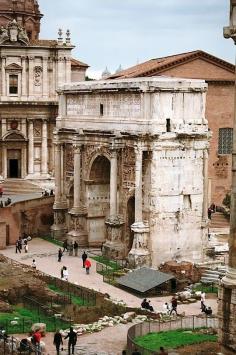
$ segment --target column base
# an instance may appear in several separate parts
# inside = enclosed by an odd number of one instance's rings
[[[103,255],[107,256],[108,258],[119,259],[123,259],[125,256],[125,246],[123,242],[122,241],[122,236],[124,221],[123,217],[119,215],[114,215],[116,216],[110,216],[105,222],[107,229],[107,239],[104,245],[103,246]]]
[[[222,347],[222,353],[226,355],[235,354],[236,352],[236,336],[235,338],[236,330],[236,324],[235,320],[236,310],[236,285],[227,285],[222,284],[219,288],[218,297],[219,306],[218,307],[218,313],[219,323],[218,334],[219,342]]]
[[[86,231],[82,230],[71,230],[71,231],[67,233],[67,237],[69,241],[73,241],[71,242],[77,241],[79,247],[88,247],[88,235]]]
[[[132,248],[128,254],[128,258],[130,266],[136,268],[136,267],[147,266],[151,266],[151,255],[148,249],[149,230],[149,226],[148,225],[143,223],[144,222],[135,222],[131,227],[131,228],[134,233],[134,239]]]
[[[102,254],[110,259],[116,259],[120,260],[125,258],[125,247],[123,243],[117,243],[110,241],[106,241],[102,248]]]
[[[86,230],[86,218],[85,220],[87,213],[86,208],[83,206],[78,206],[80,207],[75,207],[70,210],[69,213],[71,221],[70,224],[72,228],[67,234],[68,239],[72,241],[76,240],[80,248],[81,247],[87,247],[88,245],[88,234]]]
[[[65,206],[61,208],[57,205],[55,208],[55,203],[53,208],[54,210],[54,223],[52,227],[51,228],[51,234],[54,239],[57,239],[62,240],[66,238],[66,234],[68,231],[66,221],[67,208],[65,208]]]

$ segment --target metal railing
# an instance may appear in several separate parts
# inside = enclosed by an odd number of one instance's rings
[[[127,354],[131,355],[135,349],[139,351],[142,355],[155,355],[157,350],[153,351],[145,348],[135,343],[135,338],[141,336],[145,335],[152,332],[160,332],[172,330],[183,329],[187,329],[192,330],[205,327],[210,328],[218,329],[218,317],[208,317],[188,316],[188,317],[173,319],[175,320],[165,321],[159,320],[154,322],[152,321],[148,322],[148,321],[141,323],[135,325],[129,328],[127,335]]]
[[[21,346],[20,345],[20,340],[12,336],[7,336],[1,332],[0,333],[0,354],[3,355],[42,355],[42,351],[39,346],[38,348],[30,342],[27,342],[27,345],[23,347]]]

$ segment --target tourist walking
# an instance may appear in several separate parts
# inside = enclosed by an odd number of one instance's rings
[[[62,248],[59,248],[58,253],[58,262],[61,262],[61,259],[63,255],[63,253],[61,249]]]
[[[88,256],[87,255],[85,252],[85,250],[82,255],[83,267],[84,269],[85,267],[85,263]]]
[[[0,197],[4,196],[3,195],[3,188],[0,184]]]
[[[91,265],[91,263],[89,259],[86,259],[85,264],[86,274],[89,274],[90,269]]]
[[[212,211],[210,207],[208,209],[208,219],[211,220]]]
[[[26,239],[24,241],[24,247],[25,253],[28,253],[28,243]]]
[[[63,254],[66,250],[68,253],[68,243],[67,238],[63,243]]]
[[[63,273],[65,266],[63,266],[60,271],[61,279],[63,279]]]
[[[21,253],[20,243],[19,240],[17,240],[15,245],[16,249],[15,250],[17,254],[18,252]]]
[[[205,308],[206,308],[205,303],[206,297],[205,296],[205,292],[201,292],[201,307],[200,307],[202,312],[204,312]]]
[[[35,346],[36,350],[35,354],[41,354],[40,344],[41,338],[42,337],[40,331],[38,330],[36,330],[33,335],[31,339],[32,344]]]
[[[31,265],[32,268],[36,269],[37,265],[36,264],[36,260],[34,258]]]
[[[171,301],[171,304],[172,308],[170,312],[170,316],[172,313],[173,312],[175,312],[178,317],[177,308],[177,304],[178,306],[177,301],[177,300],[174,296]]]
[[[72,355],[74,354],[74,348],[77,342],[77,334],[73,329],[73,327],[70,327],[70,331],[66,337],[64,338],[67,339],[68,337],[68,354],[70,355],[71,353],[71,349],[72,351]]]
[[[63,345],[63,341],[62,336],[59,330],[57,330],[54,336],[54,339],[53,344],[54,344],[56,348],[57,354],[58,355],[60,354],[60,345]]]
[[[67,267],[64,266],[63,269],[63,280],[68,281],[69,274],[68,271]]]
[[[78,241],[75,241],[73,246],[74,248],[75,257],[76,256],[78,256],[78,250],[79,246],[77,242]]]

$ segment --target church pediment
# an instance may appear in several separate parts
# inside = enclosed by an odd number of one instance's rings
[[[4,69],[9,70],[19,70],[17,71],[22,70],[22,67],[19,65],[15,63],[13,63],[11,64],[5,67],[7,68]]]
[[[3,27],[3,25],[0,29],[0,45],[13,44],[29,45],[29,39],[27,34],[24,28],[23,28],[14,20],[8,24],[7,27]]]

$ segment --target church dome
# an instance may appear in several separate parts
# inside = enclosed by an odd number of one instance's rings
[[[38,1],[36,0],[0,0],[0,26],[6,26],[10,22],[15,19],[19,25],[26,29],[29,38],[33,40],[38,39],[40,31],[40,21],[43,15],[40,13]]]

